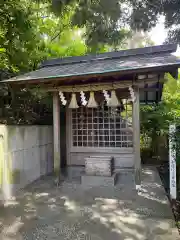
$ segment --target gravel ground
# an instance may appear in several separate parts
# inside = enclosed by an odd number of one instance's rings
[[[77,176],[73,180],[65,179],[58,188],[54,184],[54,179],[51,177],[47,177],[43,180],[38,181],[20,192],[16,199],[13,199],[0,209],[0,228],[1,232],[0,239],[5,240],[15,240],[25,239],[29,240],[38,239],[87,240],[105,240],[110,239],[117,240],[161,240],[174,240],[179,239],[179,236],[168,200],[156,169],[151,167],[143,169],[143,178],[141,192],[136,192],[132,182],[133,176],[130,171],[122,177],[127,179],[128,184],[121,184],[121,173],[119,173],[119,180],[115,187],[98,187],[88,188],[82,187]]]

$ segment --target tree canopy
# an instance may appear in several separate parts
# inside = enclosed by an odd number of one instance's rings
[[[11,72],[15,72],[18,68],[22,68],[22,61],[25,67],[25,62],[29,61],[29,53],[32,53],[35,45],[37,41],[37,36],[33,30],[32,32],[32,22],[30,18],[31,16],[30,10],[26,1],[17,1],[11,0],[7,1],[1,1],[0,6],[0,64],[0,69],[7,69]]]
[[[79,55],[83,54],[87,51],[86,46],[81,34],[78,34],[78,28],[70,26],[70,20],[71,12],[65,13],[60,17],[56,17],[55,14],[50,11],[48,4],[42,3],[30,2],[26,0],[11,0],[7,1],[2,1],[0,4],[0,71],[0,78],[8,77],[18,72],[25,72],[31,70],[35,70],[40,61],[47,58],[71,55]]]
[[[158,20],[160,15],[164,16],[165,18],[165,27],[168,31],[168,37],[165,42],[174,42],[179,43],[180,41],[180,10],[179,12],[180,4],[180,0],[164,0],[160,1],[152,0],[140,0],[136,1],[134,0],[130,0],[132,6],[131,27],[135,29],[141,29],[146,31],[157,25]]]
[[[73,24],[77,24],[79,26],[86,26],[87,30],[86,34],[87,36],[88,44],[94,45],[96,43],[102,43],[119,44],[124,37],[124,32],[120,31],[128,26],[132,29],[137,30],[142,30],[147,31],[155,27],[159,19],[159,16],[163,15],[165,18],[165,27],[168,31],[168,37],[167,42],[180,42],[180,11],[179,13],[180,0],[162,0],[160,1],[154,0],[95,0],[97,1],[88,0],[53,0],[49,2],[52,4],[52,9],[57,14],[63,11],[68,6],[75,5],[72,21]]]
[[[119,46],[123,41],[129,37],[130,30],[128,30],[127,25],[129,14],[128,5],[123,3],[127,2],[123,0],[111,0],[113,1],[105,0],[99,0],[95,1],[89,0],[62,0],[64,1],[56,0],[35,0],[33,1],[46,3],[49,5],[49,9],[59,17],[61,17],[65,14],[70,13],[71,17],[70,22],[71,27],[74,26],[84,29],[84,35],[87,45],[89,46],[88,51],[95,52],[99,51],[104,45],[108,45]]]
[[[33,70],[35,70],[40,62],[45,59],[50,58],[66,56],[83,55],[87,52],[87,48],[81,32],[76,26],[72,27],[69,25],[71,13],[66,13],[61,17],[56,17],[54,13],[51,12],[47,3],[30,2],[26,0],[9,0],[0,3],[0,80],[17,74]],[[33,92],[27,89],[9,89],[5,86],[1,85],[0,92],[1,99],[0,104],[0,119],[1,123],[7,123],[12,124],[19,123],[23,124],[32,123],[44,123],[43,119],[46,119],[46,124],[52,121],[52,114],[51,97],[47,94],[40,94],[35,91]]]

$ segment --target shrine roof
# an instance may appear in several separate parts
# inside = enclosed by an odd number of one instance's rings
[[[44,81],[49,80],[53,81],[55,79],[69,79],[73,77],[77,78],[85,76],[87,77],[96,76],[101,76],[107,74],[107,73],[111,74],[125,74],[129,72],[134,73],[141,73],[145,71],[161,71],[165,72],[172,71],[176,71],[180,65],[180,59],[172,54],[172,53],[176,52],[177,46],[176,44],[166,44],[168,45],[163,45],[141,48],[125,50],[100,54],[82,56],[72,57],[68,57],[48,60],[43,62],[37,70],[2,81],[7,83],[14,82],[22,82],[26,81],[30,83],[33,80],[42,80]]]

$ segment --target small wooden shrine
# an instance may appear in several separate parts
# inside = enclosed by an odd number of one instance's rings
[[[6,84],[32,88],[37,86],[47,91],[52,92],[53,98],[53,118],[54,140],[54,169],[59,172],[62,163],[68,166],[86,166],[87,174],[96,175],[112,176],[116,169],[123,168],[130,168],[135,170],[135,182],[138,187],[141,182],[140,132],[140,104],[147,104],[161,101],[162,90],[165,79],[165,73],[169,73],[176,77],[178,69],[180,65],[180,60],[171,53],[176,51],[177,46],[173,44],[112,52],[95,55],[91,55],[48,60],[42,63],[38,70],[3,81]]]

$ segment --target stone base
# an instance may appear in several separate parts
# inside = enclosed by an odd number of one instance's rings
[[[92,156],[85,158],[85,171],[86,175],[97,176],[109,176],[109,178],[112,174],[112,157],[100,156]]]
[[[111,176],[98,176],[86,175],[82,175],[81,178],[81,184],[85,186],[111,186],[111,187],[115,185],[117,178],[117,174],[115,173]]]

